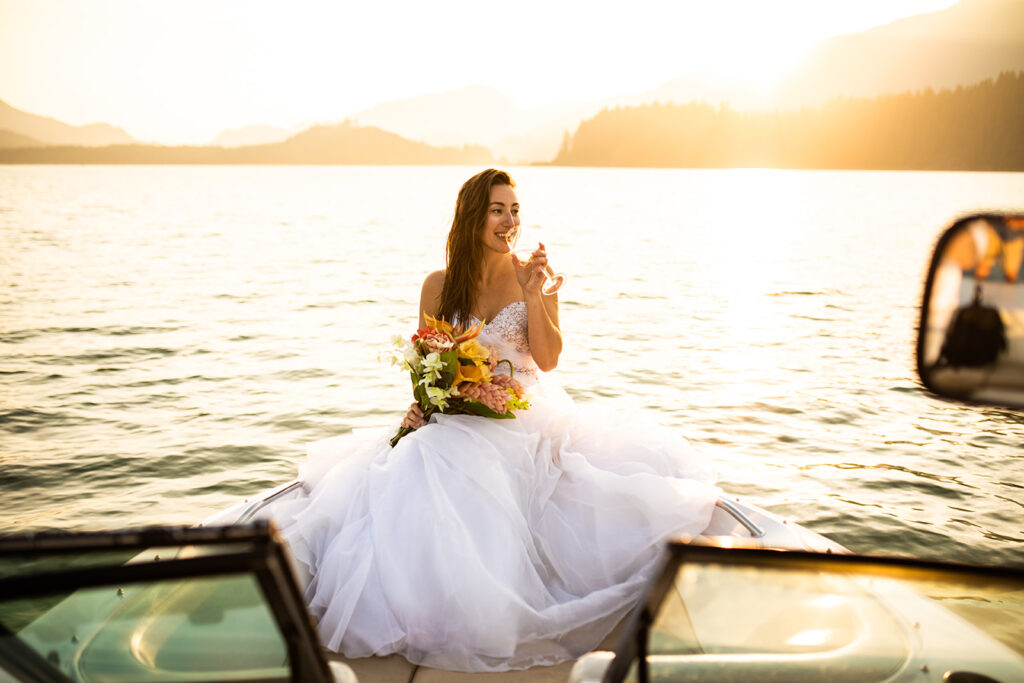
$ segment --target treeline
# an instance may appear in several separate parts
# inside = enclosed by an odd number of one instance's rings
[[[932,90],[866,99],[836,99],[822,108],[783,112],[744,112],[702,104],[658,104],[604,110],[580,125],[574,135],[566,137],[554,165],[646,167],[748,167],[852,169],[1024,171],[1024,72],[1006,73],[976,85],[936,92]]]
[[[116,145],[104,147],[55,146],[12,149],[0,149],[0,163],[109,164],[363,164],[367,165],[440,164],[488,164],[493,161],[492,152],[481,146],[437,147],[410,140],[378,128],[354,126],[346,122],[338,125],[316,126],[280,143],[233,148],[189,146],[174,147],[154,145]]]

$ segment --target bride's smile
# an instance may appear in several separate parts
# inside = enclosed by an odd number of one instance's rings
[[[510,249],[508,238],[520,224],[520,205],[514,189],[508,185],[495,185],[491,190],[486,219],[483,232],[484,242],[487,247],[500,253],[508,253]]]

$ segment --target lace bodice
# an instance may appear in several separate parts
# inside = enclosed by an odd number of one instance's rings
[[[526,301],[517,301],[511,303],[497,313],[493,319],[486,322],[479,338],[480,342],[486,345],[493,345],[497,348],[500,358],[511,361],[517,378],[526,381],[537,379],[538,368],[530,352],[528,337],[528,322]],[[507,366],[503,365],[499,366],[498,371],[507,373]],[[471,315],[471,323],[476,324],[480,320]]]

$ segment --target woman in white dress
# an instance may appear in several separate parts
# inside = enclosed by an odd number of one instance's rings
[[[519,205],[511,177],[491,168],[469,179],[460,191],[447,244],[447,269],[428,275],[421,291],[420,325],[427,314],[466,324],[487,320],[479,339],[512,363],[533,407],[506,421],[467,415],[434,415],[426,425],[414,404],[401,423],[418,428],[390,448],[397,424],[370,437],[353,434],[313,444],[301,475],[309,495],[274,512],[295,557],[313,577],[305,595],[326,647],[351,657],[398,653],[416,664],[461,671],[499,671],[560,663],[592,650],[632,608],[657,566],[664,540],[674,534],[699,534],[707,526],[717,495],[709,469],[681,436],[637,416],[577,405],[538,373],[555,368],[562,348],[557,297],[540,294],[547,254],[542,244],[528,264],[511,255],[506,237],[519,223]]]

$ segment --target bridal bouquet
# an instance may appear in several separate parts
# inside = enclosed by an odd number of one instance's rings
[[[514,410],[528,409],[530,405],[523,397],[523,388],[520,382],[512,377],[511,361],[497,359],[496,349],[482,345],[477,338],[483,327],[483,322],[467,329],[456,329],[446,321],[424,316],[428,326],[419,330],[408,340],[395,336],[392,363],[410,372],[414,396],[426,420],[435,413],[450,414],[470,414],[502,419],[514,418]],[[403,426],[390,442],[392,446],[414,429]],[[510,375],[493,374],[500,363],[508,363]]]

